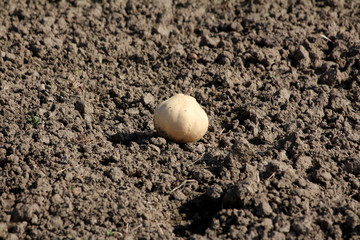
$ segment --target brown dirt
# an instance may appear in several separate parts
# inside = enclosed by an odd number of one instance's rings
[[[0,239],[272,239],[360,239],[360,138],[360,2],[356,0],[296,0],[211,1],[163,0],[145,1],[97,0],[39,0],[29,1],[1,0],[0,8]],[[211,119],[209,131],[203,139],[196,143],[180,145],[156,136],[151,116],[157,104],[178,92],[189,93],[201,103]]]

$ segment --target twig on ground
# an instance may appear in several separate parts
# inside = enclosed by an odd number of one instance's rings
[[[274,171],[269,177],[268,176],[266,180],[268,180],[275,176],[276,173]]]
[[[132,229],[131,232],[133,233],[138,229],[143,226],[143,224],[139,224],[139,225]]]
[[[158,221],[156,220],[154,221],[156,222],[158,229],[159,227],[159,231],[161,235],[164,235],[164,233],[160,226]]]
[[[55,174],[57,175],[61,174],[61,173],[70,169],[73,167],[74,168],[76,168],[80,165],[76,165],[74,166],[70,166],[66,168],[60,170]]]
[[[326,40],[332,42],[332,40],[324,35],[323,34],[319,35]]]
[[[225,130],[225,128],[221,129],[221,131],[219,133],[220,136]]]
[[[201,158],[199,158],[193,162],[187,165],[187,167],[194,165],[198,162],[202,160],[205,154],[204,152],[200,157]]]
[[[170,194],[183,187],[188,183],[192,182],[196,182],[196,180],[186,180],[184,181],[178,186],[171,190],[169,193]]]

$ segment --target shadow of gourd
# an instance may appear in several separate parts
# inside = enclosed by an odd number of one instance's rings
[[[110,135],[108,136],[108,140],[114,144],[119,144],[128,145],[132,142],[135,142],[139,144],[144,143],[150,139],[150,138],[155,136],[155,132],[135,131],[133,132],[128,132],[130,133],[124,132],[118,132],[112,135]]]

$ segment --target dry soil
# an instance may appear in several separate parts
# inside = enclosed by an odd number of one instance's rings
[[[156,0],[152,1],[92,0],[0,0],[0,239],[273,239],[359,239],[360,231],[360,38],[360,0],[282,0],[220,1]],[[181,91],[195,97],[209,115],[210,127],[204,138],[196,143],[180,145],[157,136],[152,120],[154,109],[160,102]]]

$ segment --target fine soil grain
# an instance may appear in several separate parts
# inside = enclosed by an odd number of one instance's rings
[[[273,239],[360,239],[360,0],[264,0],[240,1],[141,0],[1,0],[0,5],[0,239]],[[177,144],[156,135],[153,122],[153,111],[159,103],[179,92],[193,96],[204,108],[210,119],[209,132],[197,143]]]

